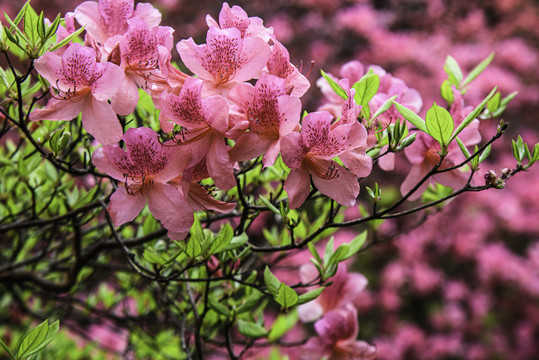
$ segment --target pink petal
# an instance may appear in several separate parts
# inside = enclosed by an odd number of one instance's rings
[[[75,18],[80,25],[82,26],[86,25],[86,31],[92,35],[97,41],[102,43],[108,38],[103,27],[101,17],[99,13],[98,7],[98,3],[94,1],[85,1],[75,8]]]
[[[287,193],[289,198],[289,205],[291,209],[295,209],[301,206],[307,198],[310,192],[310,176],[308,170],[303,166],[296,169],[292,169],[289,174],[284,184],[284,189]]]
[[[418,165],[413,165],[409,173],[401,185],[400,190],[403,196],[409,192],[430,170],[429,165],[420,164],[416,164]],[[424,191],[428,188],[429,180],[428,180],[420,186],[408,199],[412,201],[419,199]]]
[[[302,125],[302,130],[301,132],[304,144],[309,148],[310,148],[322,142],[326,142],[329,137],[330,126],[333,116],[327,112],[312,112],[303,118]],[[336,155],[330,156],[332,157]]]
[[[123,131],[115,113],[112,109],[111,105],[104,101],[99,101],[92,97],[87,101],[83,110],[82,111],[82,123],[85,130],[93,136],[99,142],[103,145],[115,144],[121,140]]]
[[[215,211],[223,213],[227,213],[235,209],[237,203],[228,203],[221,201],[217,200],[210,195],[207,190],[203,188],[200,184],[196,183],[192,183],[189,188],[187,200],[191,206],[194,211]]]
[[[179,146],[172,141],[167,141],[164,145],[164,151],[170,152],[172,153],[168,161],[168,165],[162,170],[159,173],[155,178],[156,182],[166,183],[181,175],[192,163],[192,156],[190,152],[191,148]]]
[[[229,106],[227,100],[223,97],[219,95],[215,95],[206,98],[203,100],[204,112],[204,116],[207,122],[212,128],[214,130],[220,134],[224,135],[228,130],[229,110]]]
[[[359,184],[356,176],[338,164],[334,163],[334,165],[338,172],[338,177],[329,180],[318,177],[315,173],[311,173],[313,182],[319,191],[334,200],[338,203],[344,206],[350,207],[355,205],[357,197],[359,193]]]
[[[213,81],[213,75],[203,65],[202,61],[206,56],[204,48],[208,45],[198,45],[194,42],[192,38],[186,40],[182,40],[175,46],[180,56],[182,61],[187,68],[204,80]]]
[[[137,17],[141,19],[151,28],[159,25],[162,19],[162,16],[160,11],[152,5],[148,3],[138,3],[134,12],[133,17]]]
[[[270,145],[271,141],[262,139],[256,134],[252,132],[247,132],[239,137],[234,146],[229,152],[230,160],[233,161],[241,161],[250,160],[256,158],[264,153]]]
[[[125,186],[120,186],[111,197],[109,205],[107,209],[112,219],[115,227],[134,220],[135,218],[145,206],[147,197],[139,192],[137,195],[129,195],[126,191]]]
[[[118,164],[123,163],[127,168],[128,164],[129,166],[126,152],[118,147],[117,146],[107,145],[108,146],[101,147],[95,150],[92,154],[92,162],[99,171],[103,172],[117,180],[121,181],[125,181],[125,176]]]
[[[52,87],[57,88],[57,80],[59,80],[58,74],[62,72],[62,61],[61,57],[51,52],[46,51],[40,58],[35,61],[34,65],[39,74],[45,78],[49,82]],[[69,86],[63,83],[59,84],[62,89],[64,89]]]
[[[303,145],[302,138],[300,133],[293,132],[283,137],[280,143],[282,157],[285,164],[292,169],[299,168],[302,164],[306,153],[306,149]]]
[[[234,169],[229,159],[228,150],[222,139],[214,138],[210,143],[208,151],[206,155],[206,162],[209,174],[217,186],[223,190],[228,190],[236,186],[236,182],[233,171]]]
[[[254,38],[245,38],[243,42],[242,55],[244,62],[236,72],[234,78],[234,82],[240,82],[247,81],[253,78],[257,78],[266,64],[271,54],[270,46],[260,38],[256,37]]]
[[[85,97],[68,100],[58,100],[53,98],[49,100],[45,108],[32,111],[30,118],[31,121],[46,120],[71,120],[77,117],[84,107],[89,98],[86,95]]]
[[[121,82],[119,89],[116,93],[111,99],[111,103],[112,107],[116,114],[124,116],[133,113],[138,103],[139,97],[139,93],[137,85],[135,81],[131,77],[126,74]]]
[[[114,96],[118,91],[123,82],[125,75],[123,70],[118,66],[111,63],[97,63],[95,72],[103,74],[95,80],[91,87],[93,96],[100,101],[104,101],[108,100]],[[137,92],[138,95],[138,89]]]
[[[280,150],[280,140],[275,140],[277,141],[272,141],[266,151],[266,152],[263,157],[263,161],[264,167],[272,166],[275,162],[279,154]]]
[[[355,176],[360,177],[364,177],[368,176],[371,172],[372,168],[372,158],[365,154],[364,148],[359,148],[361,149],[356,149],[345,152],[339,155],[339,158],[343,163]]]
[[[171,185],[167,184],[155,183],[149,187],[148,196],[148,206],[150,211],[155,218],[160,221],[165,228],[177,236],[182,236],[179,234],[186,234],[192,226],[194,220],[191,208],[184,198],[183,193]]]
[[[134,0],[100,0],[98,3],[98,7],[99,13],[104,22],[105,29],[107,36],[122,35],[127,31],[127,20],[132,17],[134,9]]]
[[[433,180],[443,185],[451,188],[456,190],[461,188],[466,185],[468,179],[470,174],[463,172],[457,169],[451,171],[437,174],[433,176]]]
[[[301,102],[299,98],[292,96],[282,96],[278,98],[278,108],[281,115],[281,119],[279,131],[279,135],[282,137],[296,130],[297,126],[298,127],[301,115]]]
[[[353,84],[361,79],[361,78],[365,73],[365,67],[360,61],[354,60],[346,63],[341,67],[340,71],[340,75],[344,78],[349,79],[350,83]]]

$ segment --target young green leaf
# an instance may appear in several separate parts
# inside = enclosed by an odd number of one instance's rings
[[[62,40],[51,47],[48,51],[52,51],[51,52],[61,48],[66,45],[72,41],[80,34],[85,30],[85,26],[77,30]]]
[[[17,353],[17,358],[20,359],[25,356],[28,356],[46,340],[49,328],[48,320],[46,320],[40,324],[26,335],[22,340],[18,348]]]
[[[29,356],[35,354],[45,348],[48,344],[52,342],[58,333],[59,329],[59,320],[56,320],[56,321],[49,325],[47,335],[44,341],[38,346],[33,350],[27,353],[25,356]]]
[[[451,82],[448,80],[444,80],[440,88],[440,93],[443,99],[450,105],[453,103],[454,99],[454,95]]]
[[[394,101],[393,102],[393,103],[397,109],[404,117],[407,120],[418,129],[426,133],[428,133],[425,121],[411,110],[404,106]]]
[[[385,101],[379,109],[372,115],[372,119],[375,119],[390,108],[393,104],[393,102],[397,97],[397,95],[395,95]]]
[[[245,233],[240,234],[242,235],[234,236],[230,242],[223,250],[223,251],[227,251],[234,250],[241,247],[245,244],[246,244],[248,240],[248,235]]]
[[[200,238],[201,237],[190,236],[185,249],[185,253],[191,258],[195,258],[200,255],[201,255],[203,251],[202,244],[204,237]]]
[[[444,67],[445,72],[447,73],[449,77],[449,81],[453,84],[458,88],[459,88],[463,78],[462,70],[460,68],[458,64],[454,58],[448,55],[446,59],[446,61]]]
[[[299,298],[298,294],[294,290],[284,283],[281,283],[278,289],[278,292],[276,297],[275,295],[275,300],[284,308],[286,309],[295,305],[298,303]]]
[[[266,267],[264,271],[264,280],[266,287],[270,293],[274,296],[277,296],[281,283],[270,270],[266,265]]]
[[[267,331],[261,326],[253,322],[249,322],[241,320],[238,320],[238,329],[240,333],[241,334],[246,337],[251,338],[258,338],[263,337],[267,335]]]
[[[380,82],[379,76],[375,74],[366,74],[357,82],[353,85],[353,89],[355,89],[354,99],[358,105],[366,106],[369,102],[376,94],[378,90]]]
[[[361,248],[364,244],[367,238],[367,231],[363,231],[363,232],[356,236],[348,245],[348,250],[347,254],[344,255],[340,261],[345,260],[357,254],[357,253]]]
[[[321,74],[328,83],[334,92],[345,100],[347,100],[348,96],[345,90],[332,78],[326,73],[322,70],[321,69]]]
[[[280,314],[274,322],[271,328],[267,339],[271,342],[279,339],[292,328],[296,324],[298,319],[298,315],[297,311],[292,311],[287,314]]]
[[[278,215],[282,214],[281,213],[270,201],[266,199],[262,196],[259,196],[259,198],[266,207],[273,212]]]
[[[155,264],[163,266],[167,263],[168,259],[164,257],[167,255],[163,256],[162,256],[155,251],[152,247],[147,247],[144,251],[143,255],[144,259],[153,264]]]
[[[449,139],[450,139],[454,129],[454,122],[451,116],[447,110],[439,106],[434,103],[432,107],[427,111],[426,118],[426,126],[429,134],[440,143],[441,147],[443,148],[449,144]]]
[[[489,144],[483,151],[480,156],[479,159],[479,163],[483,162],[489,155],[491,151],[491,145]]]
[[[470,156],[471,155],[466,147],[458,137],[456,139],[458,145],[461,150],[461,151],[466,158],[469,158]]]
[[[492,114],[492,117],[499,117],[505,110],[508,104],[518,93],[517,91],[511,93],[510,94],[502,99],[501,98],[500,104],[496,111]]]
[[[483,109],[489,100],[493,97],[497,90],[496,86],[483,101],[469,114],[466,117],[454,132],[450,139],[448,143],[449,143],[465,128],[476,118]]]
[[[208,302],[210,306],[214,311],[223,316],[228,317],[230,314],[230,310],[224,305],[219,302],[214,298],[213,297],[209,297]]]
[[[500,106],[501,99],[501,95],[500,92],[496,92],[496,93],[487,103],[487,107],[488,111],[492,114],[496,112]]]
[[[230,243],[233,237],[234,232],[232,228],[229,223],[226,223],[217,234],[211,244],[210,249],[210,254],[216,254],[223,251]]]
[[[309,302],[315,299],[322,293],[325,288],[321,287],[303,294],[299,296],[297,305],[301,305]]]
[[[461,85],[463,87],[467,85],[473,81],[478,75],[482,73],[484,69],[488,66],[493,59],[494,57],[494,53],[491,53],[488,57],[479,63],[466,77],[462,82]]]

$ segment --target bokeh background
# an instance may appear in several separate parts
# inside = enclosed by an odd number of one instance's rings
[[[360,338],[377,345],[379,359],[537,359],[539,355],[539,172],[537,168],[509,180],[505,189],[465,195],[453,201],[441,211],[432,214],[420,228],[412,229],[413,218],[385,224],[380,231],[400,235],[361,254],[352,269],[363,273],[369,280],[369,286],[356,300],[360,318]],[[281,0],[264,1],[229,1],[230,5],[240,4],[249,15],[262,17],[266,26],[272,26],[277,37],[289,50],[292,62],[306,73],[313,86],[302,100],[306,110],[314,110],[324,101],[315,83],[322,69],[338,76],[340,66],[350,60],[379,65],[423,94],[423,115],[433,102],[443,103],[438,88],[445,77],[443,64],[447,55],[452,55],[466,72],[494,51],[495,59],[485,72],[473,82],[465,97],[466,103],[476,105],[496,84],[504,97],[514,90],[519,92],[503,117],[509,124],[507,140],[520,133],[530,145],[539,140],[538,114],[539,110],[539,2],[531,0]],[[175,42],[192,36],[197,43],[205,43],[206,13],[216,18],[223,2],[212,0],[157,0],[152,3],[163,12],[162,24],[175,28]],[[488,162],[481,167],[481,174],[491,169],[500,174],[500,169],[515,167],[509,140],[496,145]],[[52,18],[59,12],[71,11],[82,1],[56,0],[32,0],[32,6]],[[125,332],[99,334],[100,328],[92,338],[114,351],[120,351]],[[397,164],[397,175],[376,171],[378,176],[390,186],[399,184],[407,170],[407,161],[403,155]],[[0,8],[12,16],[23,5],[23,1],[1,0]],[[497,121],[485,122],[480,126],[486,139],[495,131]],[[344,230],[336,236],[349,239],[353,234]]]

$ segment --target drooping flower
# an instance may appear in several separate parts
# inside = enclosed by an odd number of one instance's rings
[[[108,211],[116,227],[131,221],[137,216],[147,203],[150,211],[162,224],[169,232],[169,236],[173,239],[183,239],[187,234],[193,222],[193,212],[185,199],[184,194],[169,182],[178,177],[189,164],[191,159],[187,152],[178,152],[176,147],[169,143],[164,145],[159,142],[158,136],[151,128],[129,128],[123,136],[127,150],[111,145],[99,148],[92,154],[92,161],[97,168],[122,183],[111,197]]]
[[[298,208],[306,199],[310,191],[310,178],[320,192],[335,200],[340,204],[346,206],[353,206],[359,193],[359,185],[356,176],[365,176],[370,173],[372,164],[368,157],[363,158],[351,153],[349,151],[366,147],[366,132],[362,125],[357,122],[332,127],[333,116],[327,112],[314,112],[307,115],[303,120],[301,133],[293,132],[284,137],[281,142],[281,151],[284,163],[292,169],[285,182],[284,187],[288,194],[291,208]],[[346,158],[347,155],[352,155],[347,158],[348,162],[347,166],[352,167],[354,174],[333,160],[337,156]]]
[[[290,56],[288,51],[280,42],[275,39],[272,39],[273,44],[271,47],[271,55],[266,66],[266,69],[269,74],[285,79],[285,92],[290,95],[299,97],[303,96],[310,86],[310,83],[305,76],[301,74],[299,70],[294,65],[290,63]]]
[[[330,311],[321,319],[314,324],[318,337],[312,338],[303,346],[301,354],[301,360],[317,360],[323,358],[330,360],[372,360],[376,358],[376,348],[364,341],[357,340],[358,331],[359,329],[356,309],[351,304],[344,307]]]
[[[221,29],[211,26],[207,34],[207,43],[202,45],[196,45],[192,38],[180,41],[177,45],[177,50],[183,62],[192,72],[205,81],[205,90],[209,93],[226,93],[237,84],[258,77],[269,59],[270,53],[269,45],[260,38],[256,37],[250,37],[242,39],[240,31],[235,28]]]
[[[301,104],[299,98],[285,94],[285,80],[266,73],[263,73],[253,88],[251,84],[240,84],[228,94],[229,100],[238,104],[241,113],[245,115],[249,122],[249,131],[240,136],[230,154],[232,160],[237,161],[249,160],[264,154],[263,161],[265,166],[273,165],[280,151],[280,143],[282,138],[299,127]]]
[[[111,63],[97,63],[94,49],[74,43],[61,56],[48,52],[35,61],[35,68],[44,78],[48,80],[55,93],[44,109],[34,110],[30,115],[31,121],[44,120],[72,120],[82,111],[82,124],[85,130],[93,136],[103,145],[115,143],[121,139],[122,133],[122,128],[111,106],[107,101],[115,95],[124,77],[123,71],[117,66]]]
[[[234,28],[238,29],[240,31],[242,38],[251,37],[259,37],[266,42],[269,41],[270,37],[273,33],[273,28],[267,28],[263,26],[263,20],[258,17],[248,17],[248,15],[240,6],[234,5],[231,9],[228,3],[224,2],[219,15],[219,23],[208,14],[206,17],[206,21],[209,27],[216,27],[221,29]]]
[[[205,157],[209,173],[217,186],[225,191],[236,185],[232,164],[229,159],[228,150],[223,138],[228,129],[228,111],[229,107],[226,99],[218,95],[202,98],[202,80],[195,78],[187,78],[178,95],[173,93],[163,94],[161,103],[163,107],[164,116],[173,122],[183,127],[182,133],[176,137],[182,148],[189,148],[193,157],[192,162],[196,163]]]
[[[150,27],[158,26],[161,21],[161,13],[149,3],[138,3],[135,10],[133,0],[99,0],[98,2],[92,1],[85,1],[75,8],[75,18],[81,26],[86,26],[86,30],[99,43],[104,44],[106,40],[116,35],[122,35],[128,30],[128,20],[135,17],[140,18]]]

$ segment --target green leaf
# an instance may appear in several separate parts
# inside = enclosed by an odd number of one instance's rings
[[[236,314],[240,314],[251,310],[258,304],[263,295],[260,291],[259,291],[255,289],[253,291],[249,296],[244,303],[237,308],[236,309]]]
[[[453,103],[454,99],[454,95],[451,82],[448,80],[444,80],[440,88],[440,93],[443,99],[450,105]]]
[[[294,290],[284,283],[281,283],[278,289],[278,293],[275,297],[275,299],[282,307],[286,309],[295,305],[298,303],[299,298],[298,294]]]
[[[489,155],[491,151],[491,145],[489,144],[483,151],[480,156],[479,159],[479,163],[483,162]]]
[[[532,162],[535,162],[539,160],[539,143],[538,143],[536,144],[535,144],[532,157]]]
[[[466,117],[463,121],[457,128],[449,140],[448,144],[449,143],[465,128],[476,118],[483,109],[488,101],[493,97],[497,90],[496,86],[483,101],[469,114]]]
[[[326,265],[327,267],[331,267],[332,265],[336,265],[341,261],[342,261],[347,254],[348,254],[349,248],[348,244],[341,244],[331,256]]]
[[[233,238],[234,231],[229,223],[225,223],[225,224],[218,233],[215,237],[211,244],[210,249],[210,254],[216,254],[223,251],[229,245]]]
[[[234,236],[230,242],[223,250],[223,251],[227,251],[234,250],[241,247],[246,244],[248,240],[248,235],[245,233],[240,234],[242,235]]]
[[[397,109],[404,117],[407,120],[418,129],[426,133],[428,133],[425,121],[411,110],[404,106],[394,101],[393,102],[393,103]]]
[[[434,103],[432,107],[427,111],[426,118],[426,126],[429,134],[435,139],[439,142],[442,148],[449,144],[449,139],[450,139],[454,129],[454,122],[451,116],[447,110],[439,106]]]
[[[39,36],[38,30],[39,24],[39,16],[32,7],[28,4],[26,7],[24,18],[24,32],[30,41],[29,40],[29,44],[32,48],[37,44]]]
[[[448,55],[446,59],[446,61],[444,67],[445,72],[448,74],[450,82],[459,88],[463,78],[463,75],[461,70],[458,64],[454,58]]]
[[[358,105],[366,106],[369,102],[376,94],[378,90],[380,82],[379,76],[371,73],[365,75],[357,82],[352,86],[356,91],[354,97],[354,99]]]
[[[273,212],[278,215],[282,214],[281,213],[270,201],[266,199],[262,196],[259,196],[259,198],[266,207]]]
[[[500,106],[501,99],[501,95],[500,92],[496,92],[496,93],[487,103],[487,107],[488,111],[492,114],[496,112]]]
[[[48,27],[45,34],[45,38],[48,39],[52,37],[56,32],[60,23],[61,17],[59,13],[54,20]]]
[[[326,245],[326,246],[323,258],[323,264],[326,265],[334,252],[334,240],[333,235],[328,241]]]
[[[399,95],[395,95],[385,101],[379,109],[372,115],[372,119],[375,119],[390,108],[393,104],[393,102],[397,97]]]
[[[345,100],[347,100],[348,96],[345,90],[332,78],[326,73],[322,70],[321,69],[321,74],[328,83],[334,92]]]
[[[144,259],[153,264],[157,264],[163,266],[169,261],[168,257],[166,257],[159,255],[156,251],[156,250],[151,247],[147,247],[144,251],[143,255]]]
[[[240,333],[241,334],[246,337],[251,338],[258,338],[263,337],[267,335],[267,331],[261,326],[253,322],[249,322],[241,320],[238,320],[238,329]]]
[[[325,288],[321,287],[303,294],[299,296],[297,305],[301,305],[309,302],[315,299],[322,293]]]
[[[308,248],[311,253],[316,261],[320,264],[323,264],[323,262],[320,256],[317,251],[315,245],[311,242],[308,243]]]
[[[492,115],[494,117],[499,117],[505,110],[508,104],[518,93],[519,92],[515,91],[510,94],[502,99],[498,108]]]
[[[363,232],[356,236],[348,245],[348,251],[341,260],[341,261],[349,258],[357,254],[357,252],[361,249],[365,242],[367,238],[367,231],[363,231]]]
[[[44,341],[36,348],[32,351],[26,354],[26,356],[34,354],[40,351],[45,348],[48,344],[52,342],[57,335],[59,330],[59,320],[56,320],[56,321],[49,325],[47,335]]]
[[[25,14],[26,10],[26,7],[29,6],[30,0],[29,0],[25,2],[18,14],[16,16],[13,22],[17,26],[22,19]],[[6,16],[8,15],[6,14],[5,14]]]
[[[201,255],[203,251],[202,244],[198,237],[191,236],[188,241],[186,245],[185,252],[190,258],[195,258],[200,255]]]
[[[268,336],[268,340],[271,342],[275,341],[279,339],[291,329],[292,329],[297,322],[298,318],[298,314],[297,311],[292,311],[287,314],[280,314],[276,319],[272,325],[271,329]]]
[[[267,265],[264,271],[264,280],[266,287],[270,293],[274,296],[277,296],[278,294],[281,282],[273,274],[270,270],[268,266]]]
[[[80,34],[85,30],[85,26],[77,30],[56,44],[51,47],[48,51],[52,51],[51,52],[61,48],[66,45],[70,42],[72,41]]]
[[[230,310],[226,306],[222,304],[212,297],[209,297],[208,302],[211,308],[219,314],[224,316],[227,317],[230,315]]]
[[[466,77],[461,84],[462,88],[463,87],[467,85],[473,81],[478,75],[482,73],[485,68],[490,64],[494,57],[494,53],[491,53],[488,57],[479,63]]]
[[[470,156],[471,155],[466,147],[458,137],[457,136],[456,140],[461,150],[461,151],[466,158],[469,158]]]
[[[42,10],[39,15],[37,26],[37,31],[42,43],[44,43],[46,39],[45,36],[46,26],[44,20],[44,14]]]
[[[34,350],[40,346],[47,339],[48,329],[49,329],[48,320],[46,320],[40,324],[26,335],[21,342],[18,348],[17,353],[17,358],[19,359],[25,356],[32,354]]]

